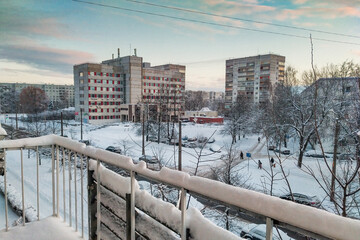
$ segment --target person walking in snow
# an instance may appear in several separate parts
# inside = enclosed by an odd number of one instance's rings
[[[259,159],[258,162],[258,169],[262,169],[262,163]]]
[[[259,136],[258,139],[258,143],[260,143],[261,138]]]
[[[242,150],[240,153],[240,159],[242,159],[243,161],[244,157]]]
[[[272,156],[270,161],[271,163],[271,167],[275,167],[274,160],[274,158]]]

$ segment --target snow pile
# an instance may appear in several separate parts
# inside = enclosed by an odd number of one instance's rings
[[[1,135],[4,136],[5,135],[6,137],[7,133],[4,128],[3,129],[0,123],[0,137]]]
[[[9,184],[7,184],[7,198],[10,206],[7,207],[11,208],[10,207],[16,211],[20,215],[22,215],[23,207],[22,209],[21,195],[17,192],[15,188]],[[31,222],[37,220],[37,212],[34,207],[27,203],[25,206],[25,216],[27,220]],[[5,186],[3,182],[0,182],[0,188],[2,192],[5,192]]]

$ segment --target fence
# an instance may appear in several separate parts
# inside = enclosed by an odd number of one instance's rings
[[[157,172],[147,169],[145,163],[134,164],[131,158],[112,153],[101,149],[87,146],[81,143],[54,135],[36,138],[2,141],[0,145],[5,151],[20,150],[21,158],[22,205],[25,210],[23,168],[23,149],[34,149],[37,153],[37,207],[39,220],[39,147],[51,148],[52,170],[52,201],[53,215],[60,218],[60,199],[62,195],[63,205],[63,213],[61,217],[77,230],[80,226],[83,238],[86,233],[84,231],[84,175],[83,166],[87,165],[88,173],[87,185],[88,191],[88,209],[89,239],[114,238],[133,239],[137,238],[152,239],[151,236],[144,236],[145,232],[155,232],[154,229],[161,229],[162,234],[168,234],[166,239],[186,239],[190,235],[197,240],[197,224],[191,219],[197,215],[185,208],[186,199],[189,194],[218,202],[239,212],[244,213],[266,222],[266,239],[272,239],[272,228],[276,226],[320,239],[357,239],[360,234],[360,221],[343,217],[321,210],[301,205],[274,197],[195,176],[191,176],[186,173],[164,168]],[[160,183],[179,190],[180,194],[179,210],[175,211],[176,207],[164,204],[159,200],[154,200],[152,196],[148,196],[137,186],[136,177],[155,183]],[[125,172],[128,177],[124,177],[104,168],[102,164],[111,165]],[[76,173],[79,163],[80,177],[80,202],[76,197],[79,190],[77,184]],[[216,240],[216,233],[223,235],[226,231],[208,229]],[[63,175],[62,193],[60,191],[60,167]],[[75,191],[75,203],[72,207],[71,195]],[[67,184],[68,196],[68,201],[65,193]],[[3,180],[6,187],[6,172]],[[69,183],[65,183],[66,177],[67,173]],[[6,214],[6,229],[8,229],[8,223]],[[78,206],[82,211],[79,217]],[[7,191],[5,186],[5,198],[7,198]],[[66,215],[66,207],[70,209]],[[7,213],[7,203],[4,209]],[[71,179],[73,173],[75,180]],[[23,210],[23,217],[25,220],[25,214]],[[73,225],[72,219],[76,219]],[[162,212],[168,210],[172,212]]]

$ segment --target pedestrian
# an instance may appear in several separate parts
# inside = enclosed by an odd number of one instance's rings
[[[262,169],[262,163],[259,159],[258,162],[258,169]]]
[[[258,139],[258,143],[260,143],[261,138],[259,136]]]
[[[272,156],[270,162],[271,162],[271,166],[274,167],[275,167],[274,160],[274,158]]]
[[[243,161],[244,157],[243,152],[241,150],[240,155],[240,157]]]

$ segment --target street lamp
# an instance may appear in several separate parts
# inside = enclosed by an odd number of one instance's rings
[[[4,158],[5,158],[4,149],[0,149],[0,175],[3,176],[4,174],[5,161]],[[3,140],[7,135],[7,133],[4,128],[3,129],[0,123],[0,140]]]

